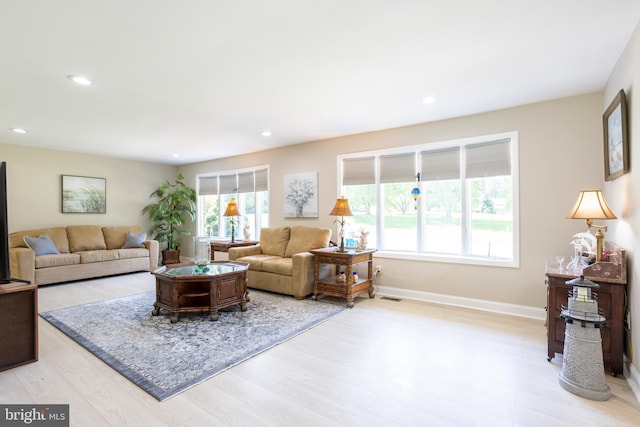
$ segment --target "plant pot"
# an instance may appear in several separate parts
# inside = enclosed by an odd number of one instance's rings
[[[162,265],[175,264],[181,263],[180,262],[180,250],[172,250],[164,249],[166,250],[162,250]]]

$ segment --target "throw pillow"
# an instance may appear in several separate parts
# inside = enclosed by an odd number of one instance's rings
[[[125,240],[125,242],[122,248],[135,248],[144,247],[144,242],[146,238],[146,233],[135,234],[128,230]]]
[[[24,240],[28,247],[34,251],[36,256],[44,255],[49,254],[58,254],[60,253],[51,239],[47,234],[42,234],[38,238],[34,237],[26,236],[25,235]]]

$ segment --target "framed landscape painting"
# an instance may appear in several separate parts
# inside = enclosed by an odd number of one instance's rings
[[[62,175],[62,213],[106,213],[106,179],[102,178]]]
[[[629,148],[626,99],[624,91],[621,89],[603,115],[604,145],[605,180],[610,181],[628,172],[629,170]]]

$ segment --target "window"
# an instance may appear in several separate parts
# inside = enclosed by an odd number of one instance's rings
[[[517,132],[364,153],[339,156],[342,195],[348,198],[353,215],[348,221],[348,238],[357,239],[362,231],[367,232],[369,245],[389,254],[402,253],[404,257],[432,258],[444,261],[466,259],[472,263],[518,266],[517,213]],[[412,190],[417,186],[422,194],[416,201],[412,196]]]
[[[251,239],[259,240],[259,232],[262,227],[268,227],[269,206],[268,167],[260,167],[255,169],[245,169],[238,171],[228,171],[215,174],[198,175],[197,180],[198,204],[198,214],[197,223],[198,235],[227,239],[231,239],[231,223],[222,216],[231,198],[236,198],[239,210],[242,214],[238,219],[236,230],[236,237],[244,238],[243,231],[247,224]]]

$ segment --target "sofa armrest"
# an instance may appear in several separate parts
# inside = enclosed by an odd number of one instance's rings
[[[258,255],[262,254],[262,250],[259,244],[257,245],[239,247],[235,247],[229,248],[228,252],[228,256],[229,260],[234,260],[242,257],[254,255]]]
[[[314,268],[314,261],[313,263],[314,256],[309,252],[303,252],[292,255],[292,288],[294,297],[298,298],[298,299],[306,297],[313,292]]]
[[[149,250],[150,262],[150,269],[149,271],[153,272],[158,268],[159,262],[159,242],[156,240],[147,240],[143,242],[145,247]]]
[[[26,280],[30,281],[31,283],[35,283],[35,253],[31,248],[15,247],[9,249],[10,261],[10,266],[11,276],[14,278]]]

